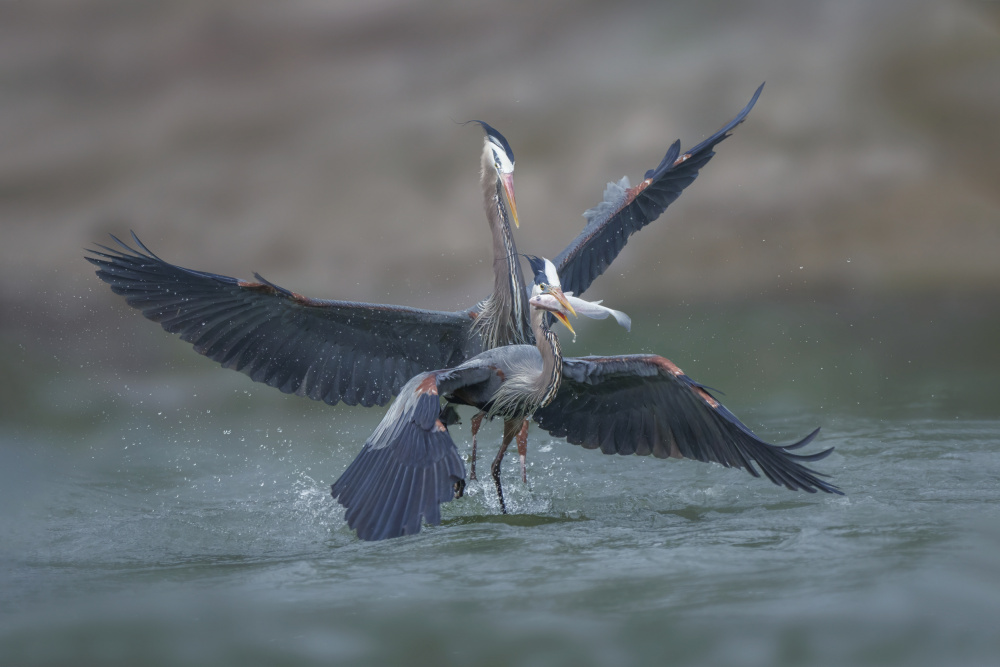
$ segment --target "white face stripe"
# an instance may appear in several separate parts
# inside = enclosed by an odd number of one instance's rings
[[[552,286],[559,287],[561,288],[561,283],[555,266],[548,258],[543,258],[547,282]]]
[[[513,173],[514,169],[514,163],[510,161],[503,147],[494,142],[487,136],[486,142],[492,150],[495,164],[499,165],[497,168],[500,173],[507,174]]]

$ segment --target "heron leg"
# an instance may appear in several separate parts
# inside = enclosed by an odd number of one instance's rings
[[[471,471],[469,479],[472,480],[477,480],[476,470],[477,450],[477,435],[486,412],[479,411],[471,420],[472,447],[471,460]]]
[[[502,513],[507,514],[505,503],[503,495],[500,474],[502,461],[506,451],[510,443],[515,437],[520,426],[516,421],[505,421],[504,424],[502,444],[492,464],[491,469],[492,474],[495,484]]]
[[[529,425],[528,419],[525,419],[517,435],[516,442],[521,465],[522,478],[522,482],[526,484],[526,462],[527,440]]]

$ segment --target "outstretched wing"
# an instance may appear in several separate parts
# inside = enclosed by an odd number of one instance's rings
[[[774,483],[790,489],[842,494],[838,488],[822,480],[802,463],[825,459],[833,448],[809,455],[791,453],[812,441],[819,429],[798,442],[785,446],[776,446],[763,441],[711,395],[707,389],[687,376],[669,360],[655,355],[628,355],[613,357],[564,358],[562,385],[554,400],[533,415],[541,428],[553,435],[590,449],[600,448],[604,454],[631,454],[694,459],[743,469],[755,476],[760,476],[754,464]]]
[[[256,282],[182,268],[158,258],[133,235],[138,250],[113,237],[121,248],[100,247],[85,258],[97,267],[97,275],[149,319],[193,345],[197,352],[269,386],[332,404],[342,401],[350,405],[384,405],[408,379],[422,371],[455,365],[478,352],[478,337],[470,337],[472,318],[469,313],[432,311],[387,305],[311,299],[272,284],[256,274]]]
[[[570,291],[579,296],[601,275],[621,251],[631,235],[657,218],[696,178],[700,170],[715,154],[713,148],[726,138],[732,130],[744,120],[755,104],[763,88],[762,83],[748,104],[736,117],[713,135],[682,155],[679,140],[672,144],[660,164],[647,172],[639,185],[631,187],[627,176],[617,183],[608,183],[602,203],[584,213],[587,223],[584,229],[554,260],[559,273],[564,291]]]
[[[416,375],[402,389],[399,396],[365,444],[361,452],[332,486],[332,496],[347,509],[345,519],[362,540],[375,541],[419,532],[422,521],[432,525],[440,524],[440,504],[462,495],[465,483],[465,466],[441,416],[440,395],[461,384],[483,382],[492,374],[486,367],[455,371],[435,371]]]

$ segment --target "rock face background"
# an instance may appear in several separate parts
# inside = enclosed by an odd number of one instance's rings
[[[627,175],[636,183],[677,137],[689,148],[741,109],[761,81],[768,82],[757,106],[700,177],[660,220],[637,236],[588,296],[615,298],[615,307],[686,304],[792,300],[947,302],[954,299],[985,309],[1000,289],[1000,13],[991,2],[793,2],[598,2],[450,3],[209,0],[200,2],[56,1],[0,4],[0,328],[8,368],[54,348],[62,359],[86,356],[95,343],[152,325],[125,311],[82,259],[82,248],[133,228],[161,256],[184,266],[244,277],[254,272],[310,296],[393,302],[435,308],[463,308],[489,292],[490,246],[477,183],[481,134],[452,121],[481,117],[503,130],[516,150],[520,249],[553,256],[583,225],[582,212],[600,199],[605,182]]]

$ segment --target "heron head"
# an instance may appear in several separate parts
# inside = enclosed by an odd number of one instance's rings
[[[521,254],[530,264],[534,277],[534,282],[538,284],[545,284],[555,286],[561,288],[561,282],[556,268],[553,262],[549,259],[527,254]]]
[[[535,278],[534,287],[538,289],[540,294],[547,294],[552,296],[560,305],[567,312],[577,316],[576,310],[563,292],[556,267],[549,259],[530,255],[524,255],[531,266]],[[532,296],[536,296],[533,287]]]
[[[501,183],[506,206],[514,223],[515,227],[519,227],[519,221],[517,213],[513,182],[513,176],[515,160],[511,146],[502,134],[484,121],[474,120],[467,122],[479,124],[485,132],[484,151],[490,159]]]
[[[558,293],[549,285],[542,285],[535,283],[532,289],[532,294],[528,302],[532,307],[552,313],[575,337],[576,334],[567,316],[567,312],[572,310],[572,307],[565,301],[565,297],[559,288],[554,288]]]

